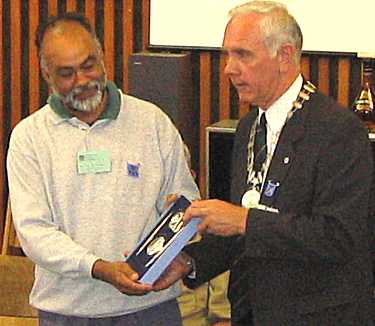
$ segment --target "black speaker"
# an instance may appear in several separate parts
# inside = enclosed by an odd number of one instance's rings
[[[199,147],[198,142],[199,120],[198,108],[194,107],[193,94],[193,85],[191,59],[190,54],[148,53],[136,53],[129,56],[128,65],[128,76],[129,94],[134,96],[151,102],[159,106],[164,112],[168,114],[182,135],[191,152],[193,168],[197,171]]]
[[[230,200],[231,164],[232,153],[235,131],[239,120],[233,120],[229,119],[227,120],[223,120],[206,127],[207,144],[206,149],[206,188],[207,197],[220,199],[228,201]]]

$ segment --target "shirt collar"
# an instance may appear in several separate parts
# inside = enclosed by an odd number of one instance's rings
[[[107,102],[104,110],[99,117],[98,120],[103,119],[110,119],[115,120],[119,114],[121,102],[120,93],[115,84],[111,81],[107,81],[106,88],[107,92]],[[71,113],[63,104],[60,99],[58,95],[54,94],[49,96],[47,102],[51,108],[57,115],[60,119],[58,120],[69,120],[75,117]]]
[[[258,113],[258,120],[263,112],[267,113],[266,114],[267,124],[273,132],[277,132],[281,130],[286,120],[288,113],[293,107],[293,103],[296,99],[302,87],[303,83],[303,78],[299,74],[292,84],[284,94],[274,103],[265,111],[259,108]]]

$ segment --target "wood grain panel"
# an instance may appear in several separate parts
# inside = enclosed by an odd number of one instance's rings
[[[142,51],[146,51],[149,44],[149,37],[150,11],[150,0],[142,0]]]
[[[4,110],[4,99],[3,94],[4,90],[3,75],[4,77],[3,64],[4,59],[3,55],[3,1],[0,1],[0,121],[3,123],[0,123],[0,152],[1,156],[0,161],[0,246],[3,242],[3,233],[5,221],[5,209],[4,200],[6,196],[5,191],[5,186],[6,182],[5,177],[5,131],[6,116]]]
[[[128,92],[128,60],[133,51],[133,24],[134,24],[133,20],[134,4],[132,0],[123,0],[123,12],[122,29],[123,33],[122,37],[123,41],[123,50],[122,48],[123,56],[123,68],[122,66],[123,74],[123,83],[122,88],[124,92]]]
[[[206,186],[205,188],[206,180],[206,132],[205,128],[210,124],[211,112],[211,58],[210,53],[206,52],[202,52],[200,55],[200,126],[199,130],[200,148],[200,162],[199,185],[203,198],[207,197],[206,196]]]
[[[337,100],[338,102],[346,107],[349,105],[349,93],[350,87],[349,83],[350,79],[350,59],[348,58],[340,58],[338,61],[338,93]]]
[[[245,116],[249,111],[250,107],[249,108],[249,104],[241,102],[239,102],[239,118],[241,118]]]
[[[12,129],[21,119],[22,114],[21,105],[21,39],[21,0],[14,0],[10,2],[11,23],[10,30],[10,34],[12,38],[12,42],[10,42],[11,64],[11,123]]]
[[[85,4],[85,8],[84,13],[86,17],[87,17],[93,29],[95,29],[95,21],[96,23],[95,15],[95,11],[96,7],[95,4],[95,0],[86,0]]]
[[[3,67],[4,58],[3,57],[3,26],[3,1],[0,1],[0,118],[2,122],[5,122],[5,118],[3,100],[4,102],[3,93],[4,89],[3,78],[4,74]],[[4,127],[4,123],[0,123],[0,146],[4,145],[3,144]]]
[[[77,10],[77,5],[76,0],[67,0],[66,3],[66,12],[73,12]]]
[[[39,21],[39,0],[29,0],[29,57],[29,110],[27,110],[31,113],[37,110],[39,106],[40,94],[40,88],[39,82],[40,74],[38,56],[37,49],[35,45],[34,39]]]
[[[106,68],[107,74],[109,80],[114,80],[114,22],[114,0],[105,0],[104,3],[104,36],[105,34],[104,41],[104,60]]]
[[[48,0],[48,17],[53,16],[57,16],[58,14],[58,0]],[[41,2],[41,0],[38,1]]]
[[[230,117],[230,83],[229,79],[225,74],[224,72],[226,64],[227,56],[223,52],[220,56],[219,79],[219,92],[220,96],[219,101],[219,116],[220,120],[225,119],[229,119]]]
[[[48,0],[48,16],[53,16],[57,15],[58,11],[58,0]],[[40,1],[42,0],[38,0]]]
[[[308,57],[304,55],[301,59],[301,70],[302,74],[306,80],[310,80],[310,62],[309,57]]]
[[[329,95],[329,59],[326,57],[322,57],[318,59],[318,89],[326,95]]]

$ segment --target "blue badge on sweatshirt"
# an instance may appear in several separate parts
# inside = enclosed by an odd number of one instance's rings
[[[279,182],[273,182],[270,180],[268,180],[268,182],[264,191],[264,195],[267,197],[272,197],[274,194],[278,186],[280,185]]]
[[[139,178],[139,171],[140,163],[133,163],[127,162],[127,170],[128,176],[135,177],[135,178]]]

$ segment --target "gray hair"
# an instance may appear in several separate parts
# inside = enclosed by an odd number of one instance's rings
[[[235,7],[228,12],[231,19],[242,14],[255,13],[264,15],[264,17],[261,21],[260,28],[265,38],[265,44],[271,56],[274,57],[282,45],[286,43],[290,43],[296,48],[295,63],[299,63],[301,57],[303,38],[300,27],[295,19],[288,11],[284,4],[273,1],[265,1],[255,0]]]
[[[37,47],[40,60],[40,65],[42,70],[48,71],[48,65],[47,60],[43,52],[43,40],[45,35],[47,31],[54,30],[61,34],[67,33],[64,29],[64,23],[74,23],[81,26],[84,29],[91,35],[95,45],[98,55],[102,57],[103,56],[103,52],[101,44],[96,34],[85,17],[80,14],[76,13],[67,13],[56,17],[52,17],[48,20],[46,24],[42,25],[42,23],[38,28],[35,43]]]

